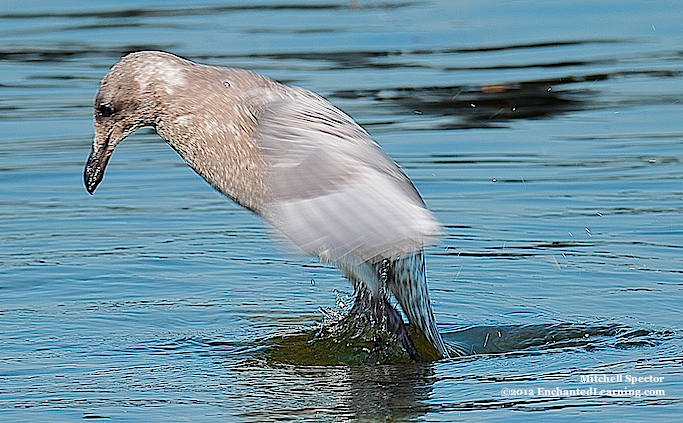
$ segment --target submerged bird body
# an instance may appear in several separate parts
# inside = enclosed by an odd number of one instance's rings
[[[418,192],[404,173],[351,118],[322,98],[307,90],[283,85],[265,77],[247,71],[202,65],[162,52],[139,52],[126,56],[110,70],[103,80],[95,101],[95,132],[91,153],[84,172],[86,188],[91,194],[101,181],[109,158],[118,143],[141,127],[150,125],[183,158],[185,162],[216,189],[264,218],[304,251],[336,265],[354,285],[359,298],[367,298],[377,317],[396,333],[412,357],[446,357],[447,352],[435,324],[425,278],[423,244],[439,234],[440,224],[426,208]],[[388,292],[394,294],[410,322],[420,329],[434,350],[433,354],[417,351],[408,336],[402,319],[388,301]]]

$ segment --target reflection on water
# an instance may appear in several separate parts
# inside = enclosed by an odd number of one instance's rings
[[[347,351],[357,351],[361,347],[351,339],[338,339],[338,343],[345,343],[345,354],[332,347],[323,358],[323,349],[330,346],[325,342],[322,350],[312,331],[306,334],[301,333],[271,338],[267,347],[245,361],[236,371],[248,379],[255,368],[265,369],[269,377],[278,380],[268,388],[268,398],[287,398],[280,403],[270,404],[268,411],[252,411],[242,414],[252,421],[275,421],[294,415],[307,415],[311,417],[364,418],[373,419],[390,417],[399,420],[413,418],[445,409],[465,411],[504,407],[547,409],[571,408],[575,405],[555,396],[550,398],[519,398],[512,400],[461,401],[437,406],[431,401],[434,391],[434,384],[439,382],[434,363],[405,363],[403,359],[396,364],[370,365],[358,363],[356,355],[344,363],[350,356]],[[669,330],[635,329],[617,323],[597,322],[589,324],[559,324],[487,327],[474,327],[442,334],[451,352],[456,357],[446,361],[452,363],[471,360],[473,356],[533,357],[545,353],[579,352],[583,351],[655,347],[673,339],[675,333]],[[479,376],[482,380],[514,382],[531,381],[538,385],[538,381],[558,381],[572,374],[607,373],[617,371],[609,368],[599,368],[588,371],[576,369],[551,373],[502,377],[494,373]],[[624,399],[604,397],[600,400],[603,405]],[[672,404],[672,399],[668,397],[656,399],[658,404]],[[258,400],[250,397],[250,408],[257,409]],[[317,354],[318,365],[311,363],[309,354]],[[458,380],[466,381],[471,375],[457,375]]]
[[[411,364],[374,366],[341,366],[305,367],[279,366],[264,370],[277,378],[267,391],[268,395],[277,399],[264,410],[254,404],[242,415],[252,421],[278,421],[290,419],[296,416],[312,419],[368,419],[372,421],[376,419],[394,419],[400,421],[422,415],[431,408],[427,402],[431,394],[434,380],[434,368],[428,364]],[[247,396],[246,401],[250,403],[257,400]],[[252,370],[246,367],[244,372],[248,373]],[[239,367],[235,373],[241,373]]]

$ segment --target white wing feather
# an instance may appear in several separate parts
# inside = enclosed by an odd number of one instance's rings
[[[257,137],[267,164],[267,184],[272,190],[270,199],[265,207],[264,216],[277,228],[303,250],[334,263],[342,258],[359,262],[382,258],[396,257],[420,250],[423,244],[439,234],[440,225],[431,212],[426,209],[419,194],[405,174],[381,149],[358,124],[324,99],[309,92],[297,91],[292,98],[272,103],[258,118]]]

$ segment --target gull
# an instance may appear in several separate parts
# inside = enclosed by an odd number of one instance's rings
[[[357,306],[370,310],[375,319],[396,336],[413,360],[430,360],[449,356],[435,322],[425,275],[424,245],[433,241],[441,232],[441,226],[405,173],[353,119],[323,98],[306,89],[285,85],[250,71],[198,64],[166,52],[145,51],[128,54],[112,67],[102,81],[94,103],[94,138],[83,176],[87,191],[92,195],[103,178],[107,164],[116,146],[139,128],[149,126],[176,151],[191,168],[217,190],[263,218],[303,251],[337,267],[355,287]],[[392,293],[408,320],[427,340],[426,346],[413,342],[401,315],[391,303]]]

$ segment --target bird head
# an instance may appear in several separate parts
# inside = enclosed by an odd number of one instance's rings
[[[94,134],[91,152],[84,171],[84,180],[87,191],[92,194],[102,179],[107,164],[115,147],[124,139],[142,126],[154,126],[158,100],[156,89],[158,79],[156,62],[166,60],[165,53],[155,52],[142,52],[131,54],[125,57],[108,72],[102,81],[94,103]]]

